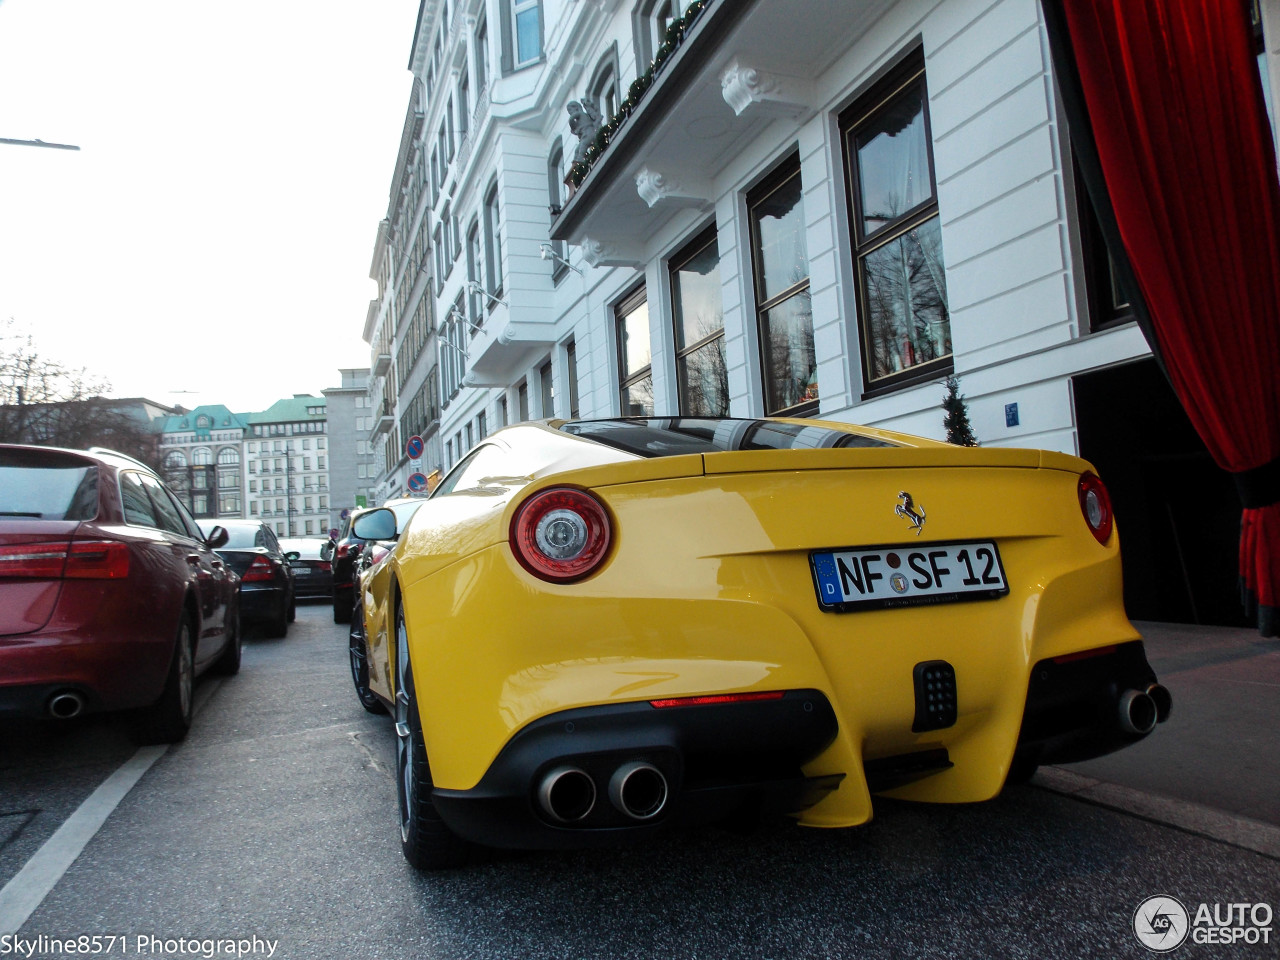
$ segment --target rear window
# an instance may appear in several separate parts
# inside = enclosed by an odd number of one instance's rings
[[[746,450],[842,448],[851,447],[892,447],[897,445],[888,441],[813,424],[741,419],[649,418],[568,422],[561,426],[561,430],[643,457],[658,457]]]
[[[248,549],[267,546],[262,526],[225,525],[229,537],[228,541],[221,549]],[[212,527],[205,531],[207,536]]]
[[[82,459],[51,451],[0,450],[0,517],[10,517],[57,520],[89,520],[97,517],[99,467]]]

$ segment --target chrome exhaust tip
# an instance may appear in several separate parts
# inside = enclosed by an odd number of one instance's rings
[[[51,717],[64,720],[73,718],[82,713],[86,705],[85,698],[80,693],[73,691],[61,691],[50,697],[47,706],[47,711]]]
[[[1153,683],[1146,690],[1147,695],[1151,697],[1156,706],[1158,723],[1163,723],[1170,717],[1172,701],[1171,693],[1160,683]]]
[[[612,803],[619,811],[636,820],[648,820],[658,815],[665,807],[668,797],[668,787],[666,779],[660,770],[651,764],[643,761],[631,761],[620,766],[611,777],[609,785],[609,796]]]
[[[1118,703],[1118,715],[1120,728],[1127,734],[1145,735],[1150,733],[1155,727],[1158,721],[1158,712],[1156,700],[1146,692],[1132,689],[1121,694]]]
[[[537,789],[538,804],[548,816],[559,823],[573,823],[584,819],[593,809],[596,799],[596,790],[594,782],[586,772],[576,767],[562,766],[553,769],[542,778]]]

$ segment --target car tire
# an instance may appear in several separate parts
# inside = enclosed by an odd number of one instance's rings
[[[356,608],[348,618],[350,622],[349,633],[349,654],[352,677],[357,697],[364,709],[373,714],[383,714],[387,712],[383,703],[371,689],[368,680],[368,667],[367,650],[362,611]]]
[[[397,786],[401,827],[402,850],[407,862],[420,871],[438,870],[461,866],[469,858],[470,844],[456,835],[438,815],[431,798],[433,786],[408,655],[403,610],[397,610],[396,635],[397,685],[395,707],[397,746]]]
[[[296,593],[291,593],[289,600],[287,619],[288,624],[296,621],[296,604],[297,600]]]
[[[268,635],[274,638],[283,638],[287,636],[289,620],[289,606],[290,602],[288,597],[282,597],[280,609],[276,615],[269,621],[268,630]]]
[[[136,735],[138,742],[146,744],[174,743],[182,740],[190,728],[192,713],[194,678],[193,628],[185,612],[180,622],[163,691],[157,702],[142,712]]]
[[[238,674],[241,665],[242,647],[242,635],[238,608],[228,611],[228,629],[231,635],[223,652],[215,662],[211,669],[214,674],[225,676],[232,676]]]
[[[352,617],[352,603],[350,598],[335,589],[333,600],[333,622],[338,624],[350,622]]]
[[[1038,759],[1034,756],[1014,756],[1006,780],[1006,785],[1015,785],[1028,783],[1036,773],[1039,766]]]

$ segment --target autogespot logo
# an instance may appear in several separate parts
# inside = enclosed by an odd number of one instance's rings
[[[1138,941],[1149,950],[1160,953],[1172,951],[1181,945],[1187,937],[1189,928],[1189,914],[1183,904],[1173,896],[1158,895],[1147,898],[1138,906],[1133,918],[1133,928]]]

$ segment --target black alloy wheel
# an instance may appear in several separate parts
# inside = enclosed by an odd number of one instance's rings
[[[383,703],[370,688],[366,641],[362,608],[358,606],[350,615],[349,640],[349,652],[352,677],[357,697],[364,708],[372,714],[383,714],[387,712]]]
[[[402,609],[398,607],[396,621],[396,672],[395,725],[397,740],[397,782],[401,827],[402,851],[407,861],[418,870],[437,870],[460,866],[467,860],[470,845],[453,833],[439,816],[431,799],[433,786],[415,693],[407,645],[407,633]]]

